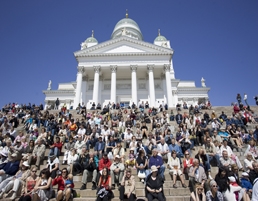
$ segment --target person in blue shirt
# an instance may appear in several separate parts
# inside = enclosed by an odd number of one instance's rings
[[[253,186],[250,181],[249,178],[249,174],[247,172],[243,172],[242,174],[241,183],[242,188],[245,188],[246,189],[246,193],[249,195],[249,199],[252,194],[252,190]]]
[[[180,147],[177,143],[176,145],[176,141],[175,138],[172,138],[171,141],[172,144],[169,145],[169,150],[171,154],[173,150],[176,151],[177,155],[178,159],[179,157],[180,163],[181,164],[182,163],[181,160],[182,157],[184,157],[184,154],[182,152],[181,145]]]
[[[164,176],[165,169],[165,165],[164,165],[162,157],[158,155],[158,152],[156,148],[152,150],[152,155],[149,160],[149,167],[153,166],[153,165],[157,167],[158,169],[158,174],[161,175],[162,178],[165,179]]]

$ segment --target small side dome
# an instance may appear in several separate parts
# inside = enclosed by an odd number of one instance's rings
[[[92,29],[92,33],[91,37],[88,37],[85,41],[81,43],[81,50],[85,49],[92,46],[99,44],[98,43],[97,39],[94,37],[94,32]]]
[[[92,36],[87,38],[85,41],[87,43],[98,43],[97,39],[94,37],[94,32],[92,29]]]
[[[154,42],[163,41],[167,41],[167,40],[164,36],[160,35],[160,28],[158,31],[158,35],[155,39]]]

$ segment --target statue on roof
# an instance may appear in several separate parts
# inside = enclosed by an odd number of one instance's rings
[[[81,50],[83,50],[87,48],[87,43],[86,42],[82,42],[81,45]]]
[[[52,81],[50,79],[49,81],[47,90],[51,90]]]

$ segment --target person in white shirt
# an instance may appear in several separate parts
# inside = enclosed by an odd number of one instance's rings
[[[219,129],[221,125],[216,119],[214,119],[211,125],[212,125],[212,131],[216,130],[220,130]]]
[[[240,170],[243,170],[243,167],[240,161],[236,155],[235,156],[232,150],[227,144],[227,139],[225,139],[224,138],[223,143],[220,148],[220,156],[222,156],[223,151],[226,150],[228,154],[229,157],[235,162],[236,162],[237,165]]]
[[[253,185],[252,194],[252,200],[250,201],[258,201],[258,179],[257,177],[254,181]]]
[[[161,156],[163,160],[167,161],[168,159],[169,148],[167,144],[166,142],[165,144],[165,140],[163,137],[160,142],[162,142],[157,145],[158,155],[159,155]]]
[[[244,168],[245,172],[249,172],[247,173],[251,172],[249,171],[253,169],[253,165],[252,165],[254,161],[253,157],[251,152],[248,152],[246,155],[246,159],[244,159]]]
[[[84,141],[82,141],[82,136],[81,135],[77,135],[76,138],[77,140],[74,146],[75,149],[77,150],[78,154],[81,154],[81,151],[83,147],[87,147],[86,146]]]
[[[128,127],[127,132],[124,133],[124,147],[126,151],[127,145],[129,145],[132,140],[133,134],[131,133],[131,129],[129,128]]]
[[[11,127],[9,132],[11,136],[13,136],[15,139],[17,136],[17,131],[13,128],[15,127]]]
[[[247,94],[245,92],[244,96],[244,100],[247,106],[248,106],[247,98]]]
[[[109,130],[107,125],[104,125],[104,129],[102,129],[101,133],[104,137],[106,142],[108,141],[108,137],[110,136],[110,130]]]
[[[171,153],[171,154],[168,158],[168,167],[170,170],[169,169],[169,173],[173,178],[173,187],[176,188],[177,188],[176,182],[177,178],[177,174],[179,176],[183,187],[186,188],[187,188],[187,187],[184,180],[182,170],[181,172],[181,167],[179,158],[176,156],[177,154],[175,150],[174,149]]]
[[[82,135],[84,138],[85,132],[86,134],[86,129],[84,127],[82,123],[80,126],[80,127],[77,132],[78,135]]]

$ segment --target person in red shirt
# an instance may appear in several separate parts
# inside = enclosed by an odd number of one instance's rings
[[[58,185],[57,194],[56,200],[59,201],[63,200],[63,199],[65,195],[65,200],[68,201],[70,199],[72,192],[73,187],[74,189],[74,185],[72,181],[71,183],[71,178],[69,178],[70,174],[68,177],[68,172],[67,168],[63,168],[61,172],[61,175],[57,176],[52,182],[52,185]]]
[[[98,166],[100,173],[102,171],[104,167],[108,168],[108,170],[110,170],[111,162],[108,158],[107,155],[106,151],[103,155],[103,156],[99,161],[99,165]]]
[[[62,149],[63,144],[60,142],[60,137],[57,136],[56,138],[56,142],[52,145],[50,146],[50,150],[49,154],[50,156],[53,152],[55,156],[59,157],[60,154]]]
[[[190,153],[187,151],[185,151],[185,159],[183,161],[183,172],[188,179],[188,175],[190,167],[194,166],[193,165],[193,158],[190,157]]]

